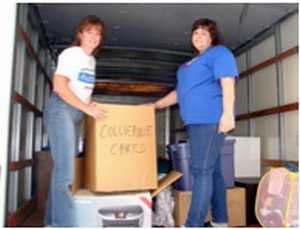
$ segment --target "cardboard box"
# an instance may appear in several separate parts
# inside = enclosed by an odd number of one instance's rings
[[[228,221],[229,226],[246,226],[246,192],[245,188],[241,187],[235,187],[233,188],[227,189],[227,207],[228,211],[229,223]]]
[[[84,187],[83,177],[84,171],[84,158],[82,157],[76,157],[74,160],[74,176],[71,188],[71,190],[73,194],[78,190]]]
[[[175,206],[174,207],[174,214],[175,226],[177,226],[179,227],[185,224],[185,223],[189,209],[191,202],[191,192],[189,191],[174,191]],[[209,212],[206,217],[205,222],[209,222],[211,218],[210,213],[211,212]]]
[[[75,194],[78,190],[82,189],[86,189],[84,181],[85,174],[84,176],[85,171],[84,167],[85,165],[84,161],[84,157],[76,157],[74,161],[74,176],[71,189],[73,194]],[[173,170],[160,180],[156,181],[157,185],[156,186],[158,187],[150,192],[152,198],[153,197],[154,197],[163,190],[177,180],[182,176],[182,173]]]
[[[246,226],[246,217],[245,192],[245,188],[239,188],[235,187],[233,188],[227,189],[227,199],[228,221],[229,226]],[[191,199],[191,192],[187,191],[174,191],[175,203],[174,213],[175,223],[176,226],[180,226],[184,224],[187,216],[190,205]],[[210,210],[206,218],[205,222],[211,221],[211,215]]]
[[[157,167],[155,117],[154,109],[150,106],[125,105],[105,104],[97,104],[107,111],[107,117],[102,120],[96,120],[90,117],[86,121],[86,125],[85,176],[84,180],[89,191],[97,192],[131,191],[157,189]]]

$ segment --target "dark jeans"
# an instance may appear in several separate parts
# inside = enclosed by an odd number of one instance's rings
[[[224,141],[224,135],[218,133],[218,124],[197,124],[195,125],[188,125],[187,128],[191,150],[191,162],[190,167],[193,178],[192,197],[191,205],[189,211],[185,226],[188,227],[200,227],[204,225],[205,218],[210,206],[211,208],[213,222],[218,223],[227,223],[226,191],[224,180],[221,170],[221,147]]]

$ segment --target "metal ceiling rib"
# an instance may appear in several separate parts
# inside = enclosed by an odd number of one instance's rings
[[[298,9],[298,4],[294,3],[280,4],[273,3],[265,4],[219,3],[210,4],[198,3],[187,4],[183,3],[121,3],[82,3],[62,4],[46,3],[44,4],[32,4],[36,9],[41,19],[49,46],[58,53],[70,44],[73,38],[74,27],[82,18],[90,14],[100,16],[106,24],[105,46],[97,60],[97,80],[103,79],[114,81],[136,81],[170,83],[174,85],[176,81],[176,68],[191,57],[190,40],[190,31],[193,21],[200,17],[208,17],[217,21],[224,43],[230,48],[234,49],[242,45],[257,34],[290,13]]]

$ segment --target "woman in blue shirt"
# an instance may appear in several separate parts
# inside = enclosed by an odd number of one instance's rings
[[[225,133],[235,128],[234,111],[235,89],[235,78],[238,77],[238,72],[235,59],[231,51],[225,47],[219,44],[219,40],[217,26],[214,21],[205,18],[196,20],[192,28],[191,41],[195,54],[194,58],[180,66],[177,72],[177,88],[151,105],[158,109],[164,108],[178,103],[181,117],[185,125],[188,134],[191,147],[191,162],[190,166],[193,178],[192,199],[191,205],[185,225],[188,227],[200,227],[204,225],[204,220],[210,206],[211,208],[213,226],[227,226],[226,190],[221,169],[220,155],[221,147],[224,141],[224,133]]]

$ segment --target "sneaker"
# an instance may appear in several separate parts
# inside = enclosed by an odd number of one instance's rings
[[[211,226],[214,227],[223,227],[221,228],[225,227],[228,227],[228,223],[220,223],[210,222]]]

